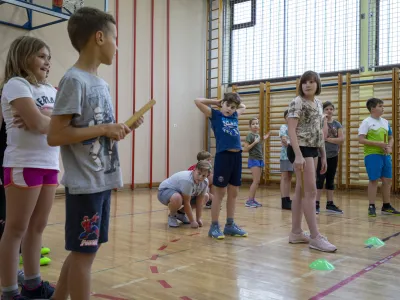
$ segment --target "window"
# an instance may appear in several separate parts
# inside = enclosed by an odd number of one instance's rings
[[[400,54],[399,50],[400,44],[400,30],[399,26],[400,18],[400,2],[396,0],[369,0],[369,7],[369,64],[370,68],[378,66],[396,65],[400,64]]]
[[[224,65],[223,82],[227,83],[260,80],[301,75],[305,71],[310,69],[320,73],[359,69],[359,0],[258,0],[226,0],[224,19],[224,54],[223,61]]]

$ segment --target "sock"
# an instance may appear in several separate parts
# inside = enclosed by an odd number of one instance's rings
[[[391,207],[390,203],[383,203],[383,208],[390,208]]]
[[[212,226],[219,226],[219,225],[218,221],[212,221]]]
[[[227,218],[227,225],[232,225],[233,223],[233,218]]]
[[[371,207],[375,208],[375,204],[369,204],[369,207]]]
[[[15,286],[3,287],[2,288],[2,298],[0,299],[7,300],[12,300],[15,296],[19,295],[18,285],[13,285]]]
[[[39,287],[42,281],[41,278],[40,274],[36,274],[38,275],[29,276],[25,276],[24,283],[24,285],[27,289],[32,290],[33,290]]]

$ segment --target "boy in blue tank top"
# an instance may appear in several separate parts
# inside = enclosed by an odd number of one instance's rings
[[[237,199],[238,191],[241,184],[242,162],[242,150],[238,122],[238,118],[245,110],[245,105],[241,103],[241,99],[237,93],[225,93],[223,100],[196,99],[195,103],[202,113],[210,119],[212,128],[216,139],[216,152],[214,164],[214,169],[213,184],[215,187],[215,193],[211,208],[212,222],[208,235],[217,239],[224,239],[225,235],[245,237],[249,234],[234,224],[235,203]],[[222,233],[218,224],[221,202],[227,190],[228,194],[227,199],[227,221],[223,233]],[[220,110],[212,109],[207,105],[214,105],[220,107]]]

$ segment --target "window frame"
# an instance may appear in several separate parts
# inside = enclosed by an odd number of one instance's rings
[[[230,2],[226,7],[227,8],[229,7],[229,12],[224,8],[224,27],[227,25],[225,20],[229,20],[229,45],[224,44],[224,47],[228,46],[229,51],[228,60],[229,67],[223,67],[228,73],[226,77],[227,79],[226,85],[229,87],[236,86],[252,85],[267,81],[272,82],[282,82],[296,80],[301,74],[293,76],[285,77],[278,77],[268,78],[253,80],[248,80],[237,82],[232,82],[232,71],[233,67],[232,60],[232,44],[233,31],[238,29],[242,29],[256,26],[256,0],[226,0]],[[233,25],[234,14],[234,5],[240,3],[247,2],[251,1],[252,17],[251,21],[249,22]],[[359,55],[358,59],[358,63],[359,67],[356,69],[349,69],[325,72],[319,73],[321,77],[329,77],[341,74],[345,75],[346,73],[355,74],[359,74],[361,67],[361,45],[360,41],[361,37],[361,17],[359,13],[358,18],[359,18],[358,33],[359,37],[358,48]],[[361,12],[361,0],[360,0],[358,6],[359,4],[359,12]],[[286,2],[289,0],[284,0],[285,3],[284,6],[286,10]],[[227,13],[229,13],[229,19],[225,17]],[[287,33],[285,28],[285,30],[285,40]],[[286,21],[285,19],[284,24],[286,27]],[[286,18],[286,11],[284,14]],[[285,60],[283,63],[286,64]],[[380,66],[374,67],[379,68]],[[379,0],[376,2],[380,2]],[[253,18],[254,13],[254,20]],[[223,33],[226,34],[227,32]]]

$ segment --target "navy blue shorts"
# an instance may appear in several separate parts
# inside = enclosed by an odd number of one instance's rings
[[[111,190],[90,194],[76,194],[78,195],[69,194],[68,188],[65,188],[66,196],[66,211],[65,234],[65,249],[69,251],[88,253],[96,253],[100,244],[108,242],[109,221],[110,215],[110,206]]]
[[[213,185],[220,187],[225,187],[229,184],[233,186],[241,186],[242,164],[242,152],[236,152],[224,151],[216,154],[214,164]]]

